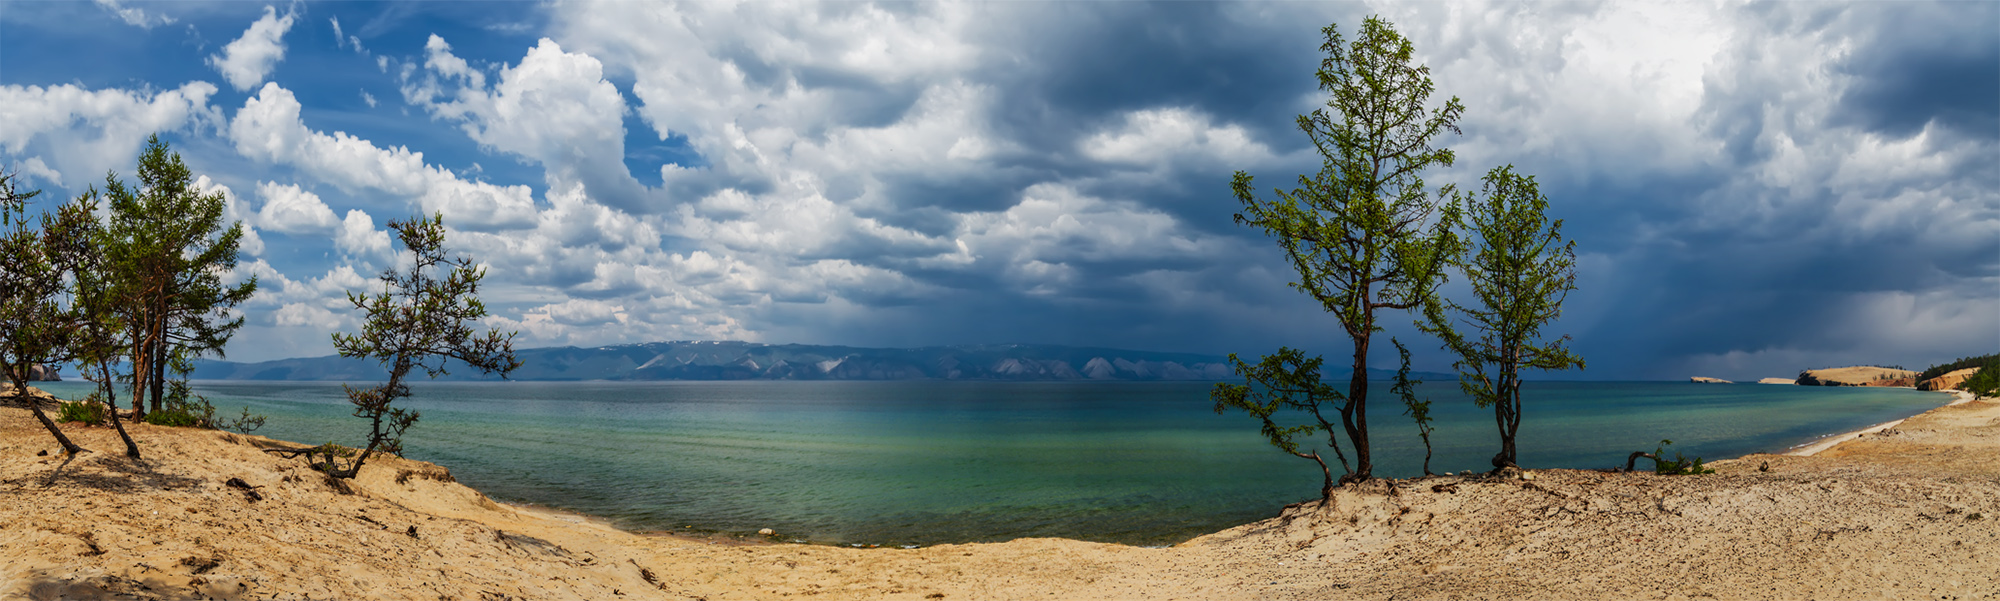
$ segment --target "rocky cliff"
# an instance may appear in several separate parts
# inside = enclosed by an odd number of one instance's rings
[[[57,366],[43,365],[35,365],[30,368],[27,379],[29,381],[61,381],[57,368]]]

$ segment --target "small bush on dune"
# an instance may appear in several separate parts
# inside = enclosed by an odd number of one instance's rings
[[[1643,457],[1655,461],[1655,474],[1664,475],[1688,475],[1711,474],[1716,473],[1713,469],[1704,467],[1702,458],[1698,457],[1690,459],[1685,457],[1677,451],[1673,460],[1664,459],[1664,447],[1672,444],[1670,440],[1662,440],[1654,452],[1650,454],[1641,451],[1633,453],[1629,456],[1625,471],[1632,471],[1636,460]]]
[[[59,422],[74,422],[92,425],[102,425],[107,418],[104,406],[94,401],[87,400],[85,401],[65,401],[60,404],[57,420]]]
[[[144,421],[149,424],[176,427],[188,427],[213,428],[215,409],[205,397],[188,394],[185,382],[172,382],[170,391],[167,396],[165,405],[162,409],[145,414]]]
[[[240,416],[235,418],[222,418],[215,421],[214,427],[218,429],[236,432],[240,434],[248,434],[260,428],[265,424],[267,417],[262,414],[251,414],[247,405],[242,408]]]
[[[242,434],[248,434],[262,427],[267,420],[266,416],[251,413],[248,406],[243,407],[238,417],[216,417],[216,409],[206,397],[191,394],[184,380],[171,382],[164,409],[145,414],[143,421],[155,425],[175,427],[190,427],[233,431]]]
[[[1677,450],[1674,460],[1664,460],[1664,446],[1671,444],[1670,440],[1662,440],[1662,446],[1657,448],[1654,455],[1656,459],[1656,474],[1665,475],[1688,475],[1709,474],[1716,473],[1713,469],[1704,467],[1702,457],[1686,458]]]

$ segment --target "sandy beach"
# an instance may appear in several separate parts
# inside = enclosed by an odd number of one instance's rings
[[[1340,492],[1331,502],[1271,508],[1276,517],[1158,549],[1047,538],[907,549],[861,549],[633,534],[581,516],[496,503],[457,482],[440,466],[394,458],[374,462],[352,483],[333,483],[298,460],[263,453],[292,443],[219,432],[132,425],[147,459],[129,461],[110,428],[67,428],[91,452],[67,461],[25,409],[0,408],[0,598],[59,599],[901,599],[1723,599],[1993,598],[2000,589],[2000,454],[2000,401],[1963,399],[1917,416],[1777,455],[1755,455],[1717,462],[1714,476],[1664,476],[1572,470],[1534,470],[1531,479],[1439,477],[1374,483]]]

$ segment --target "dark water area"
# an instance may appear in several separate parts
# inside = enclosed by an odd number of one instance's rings
[[[746,382],[553,382],[419,383],[407,405],[423,415],[406,436],[406,456],[448,466],[460,481],[499,500],[537,504],[604,517],[627,530],[745,532],[770,527],[791,539],[836,544],[922,545],[1050,537],[1148,545],[1168,544],[1275,515],[1283,505],[1315,497],[1319,479],[1315,464],[1272,449],[1246,414],[1215,414],[1206,382],[985,382],[937,381],[839,382],[750,381]],[[1903,389],[1691,384],[1676,382],[1529,382],[1519,444],[1523,464],[1532,468],[1601,468],[1621,465],[1627,454],[1672,438],[1674,450],[1711,459],[1784,449],[1818,438],[1912,415],[1948,402],[1949,396]],[[366,423],[353,417],[338,383],[201,381],[193,387],[229,416],[244,406],[271,417],[259,434],[308,444],[365,442]],[[1460,395],[1455,383],[1437,383],[1419,390],[1434,401],[1433,471],[1486,470],[1498,443],[1492,414]],[[1378,396],[1369,413],[1378,476],[1421,475],[1422,444],[1400,405]],[[88,383],[62,381],[44,387],[60,396],[81,395]]]

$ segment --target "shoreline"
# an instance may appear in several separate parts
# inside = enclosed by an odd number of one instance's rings
[[[896,546],[791,540],[757,534],[718,530],[696,530],[693,534],[669,530],[632,530],[616,526],[609,519],[578,511],[523,502],[494,501],[499,504],[514,509],[587,522],[637,535],[711,544],[736,545],[803,545],[833,548],[888,549]],[[1950,402],[1918,412],[1907,417],[1880,423],[1853,430],[1824,435],[1811,441],[1768,452],[1755,452],[1705,462],[1711,466],[1737,462],[1755,455],[1777,455],[1795,457],[1811,457],[1850,441],[1893,428],[1909,420],[1942,408],[1966,404],[1980,398],[1970,392],[1955,390],[1927,391],[1951,395]],[[1094,541],[1065,538],[1058,539],[1091,544],[1107,544],[1138,548],[1168,548],[1216,534],[1208,533],[1166,546]],[[899,547],[905,549],[954,545],[997,544],[989,542],[949,542],[927,545]],[[1457,477],[1450,474],[1404,478],[1381,478],[1387,481],[1420,481],[1428,478]],[[1573,470],[1589,468],[1524,468],[1528,471]]]
[[[1827,435],[1811,442],[1795,445],[1778,454],[1799,457],[1810,457],[1835,447],[1843,443],[1893,428],[1910,419],[1929,413],[1937,408],[1932,408],[1905,418],[1889,421],[1852,431]],[[1971,402],[1977,398],[1973,393],[1960,390],[1946,390],[1937,392],[1953,395],[1954,400],[1938,408],[1956,406]]]
[[[549,505],[537,501],[489,499],[491,503],[517,512],[616,530],[634,535],[713,545],[801,545],[846,549],[904,549],[973,544],[996,544],[995,540],[984,541],[948,540],[917,545],[856,543],[848,541],[797,540],[782,532],[767,536],[754,531],[701,528],[683,530],[670,527],[666,529],[631,528],[619,525],[613,519],[574,509]],[[1711,466],[1737,462],[1757,455],[1779,455],[1797,457],[1810,457],[1851,441],[1896,427],[1906,421],[1939,408],[1964,404],[1976,398],[1968,392],[1957,390],[1934,391],[1952,395],[1954,400],[1946,404],[1928,408],[1913,415],[1852,430],[1822,435],[1809,441],[1778,449],[1750,452],[1706,462]],[[1050,535],[1054,538],[1092,544],[1108,544],[1139,548],[1160,548],[1157,543],[1101,541]],[[1170,547],[1211,535],[1216,532],[1203,532],[1176,539],[1163,546]],[[1390,482],[1416,481],[1438,477],[1456,477],[1450,473],[1434,476],[1418,476],[1402,478],[1378,478]],[[1530,467],[1528,471],[1595,469],[1587,467]],[[281,442],[302,447],[312,445],[286,440]],[[210,380],[214,382],[255,382],[246,380]],[[1680,384],[1679,381],[1663,380],[1656,382]],[[1273,500],[1274,507],[1285,502]],[[1243,525],[1220,527],[1225,530]],[[447,382],[453,384],[486,382]],[[1914,391],[1912,386],[1897,387]],[[448,471],[451,467],[438,465]],[[283,381],[293,383],[311,381]]]
[[[1012,598],[1211,599],[1712,598],[1853,598],[1972,597],[2000,589],[2000,574],[1962,568],[1999,563],[2000,481],[2000,401],[1958,399],[1906,419],[1886,435],[1822,441],[1840,450],[1808,456],[1760,454],[1716,462],[1717,475],[1696,477],[1564,469],[1534,470],[1534,480],[1446,476],[1421,481],[1377,481],[1336,491],[1331,503],[1293,504],[1275,516],[1160,549],[1049,538],[897,549],[798,544],[619,530],[600,518],[538,505],[500,504],[457,482],[441,466],[388,455],[346,485],[330,481],[301,462],[261,452],[290,444],[264,437],[136,424],[131,426],[149,457],[141,462],[122,457],[110,428],[78,428],[71,434],[92,451],[73,459],[37,454],[51,443],[24,409],[0,409],[0,490],[15,500],[0,511],[0,597],[29,599],[166,598],[575,599],[883,599],[916,601]]]

